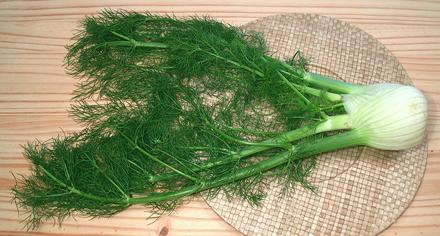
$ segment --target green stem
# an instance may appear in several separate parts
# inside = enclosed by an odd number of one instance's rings
[[[282,132],[278,131],[279,132],[273,131],[269,131],[257,130],[245,128],[232,126],[228,125],[225,125],[223,126],[229,130],[241,132],[243,132],[254,135],[259,135],[274,136],[282,134]]]
[[[72,186],[69,186],[57,178],[51,173],[44,168],[43,166],[37,164],[36,168],[37,168],[44,172],[48,177],[54,181],[59,185],[69,190],[70,192],[78,195],[92,200],[101,202],[110,203],[128,204],[128,202],[127,202],[129,198],[122,198],[125,200],[105,197],[101,197],[83,192],[79,190]]]
[[[292,150],[284,152],[273,157],[249,166],[243,168],[235,172],[221,176],[209,182],[199,182],[193,186],[187,187],[177,191],[172,192],[154,193],[144,197],[125,198],[121,199],[101,197],[86,193],[67,185],[53,175],[42,166],[38,165],[37,167],[58,184],[73,193],[92,200],[108,203],[129,205],[127,204],[146,204],[178,199],[199,192],[224,185],[233,182],[241,180],[260,173],[268,171],[289,161],[294,160],[303,159],[313,155],[334,150],[363,144],[364,140],[356,131],[353,130],[340,134],[313,141],[309,143],[302,144],[292,147]],[[297,155],[292,159],[292,154]]]
[[[342,81],[331,79],[327,77],[317,74],[310,72],[303,72],[303,75],[299,76],[299,75],[292,74],[293,69],[294,70],[291,66],[284,62],[282,62],[282,65],[284,65],[288,71],[284,70],[281,70],[282,73],[287,74],[294,77],[294,78],[298,78],[308,82],[313,85],[317,87],[327,89],[335,92],[340,93],[346,94],[355,92],[360,86],[355,84],[347,83]]]
[[[202,183],[185,188],[177,191],[152,194],[144,197],[131,198],[127,201],[131,204],[145,204],[178,199],[199,192],[241,180],[272,169],[286,163],[290,160],[304,159],[305,158],[321,153],[364,144],[364,140],[356,131],[352,130],[344,133],[328,137],[308,143],[303,144],[293,147],[291,151],[287,151],[255,164],[243,168],[235,172],[218,177],[211,181]],[[296,155],[292,159],[292,154]]]
[[[225,148],[208,147],[204,146],[194,146],[188,147],[180,146],[179,148],[191,150],[213,150],[224,153],[230,154],[234,154],[237,153],[233,151]]]
[[[279,75],[283,82],[285,82],[288,87],[298,96],[303,100],[304,104],[308,105],[310,102],[295,86],[282,74],[278,71],[277,72],[278,76]]]
[[[162,165],[178,174],[196,182],[198,181],[198,179],[181,171],[166,163],[161,160],[143,149],[131,140],[131,139],[121,132],[119,132],[121,135],[123,137],[137,150],[145,156]]]
[[[283,148],[290,147],[290,144],[286,143],[272,143],[268,142],[264,143],[260,142],[252,142],[237,138],[230,135],[226,133],[220,129],[210,122],[209,117],[202,108],[200,108],[198,104],[191,102],[190,102],[197,111],[198,109],[200,116],[202,118],[205,124],[215,132],[219,137],[229,141],[244,145],[251,146],[260,146],[275,147],[279,147]]]
[[[247,66],[241,64],[237,62],[223,57],[217,54],[202,50],[204,52],[212,56],[225,61],[238,67],[246,70],[250,72],[255,74],[260,77],[264,77],[264,74],[261,72],[257,70],[251,68]]]
[[[197,168],[193,168],[191,171],[198,172],[212,168],[218,166],[230,163],[235,162],[241,159],[252,155],[258,153],[265,151],[271,148],[271,146],[263,145],[265,143],[289,143],[303,138],[309,136],[320,133],[329,131],[349,129],[351,128],[348,122],[348,115],[339,115],[335,116],[331,116],[325,121],[317,125],[311,125],[298,129],[281,134],[277,137],[260,142],[260,146],[255,146],[249,147],[240,151],[236,154],[227,156],[227,157],[206,163]],[[152,176],[150,180],[154,182],[162,181],[171,179],[177,176],[175,173],[169,173],[165,174]]]
[[[124,35],[118,33],[114,31],[109,31],[113,34],[125,40],[126,41],[116,41],[110,42],[108,43],[113,43],[113,47],[114,46],[130,46],[141,47],[160,48],[168,48],[168,45],[162,43],[154,42],[143,42],[135,40]],[[112,45],[112,44],[106,44],[108,45]]]
[[[253,142],[247,141],[240,139],[238,139],[227,134],[218,128],[210,122],[205,117],[205,123],[215,132],[221,137],[232,142],[233,142],[244,145],[251,146],[256,146],[273,147],[277,147],[286,148],[287,146],[291,147],[288,143],[284,142],[285,143],[277,142]]]
[[[364,144],[364,139],[354,130],[352,130],[347,132],[306,143],[295,146],[290,150],[274,156],[270,158],[252,165],[242,168],[235,172],[226,174],[215,179],[209,182],[199,182],[192,186],[187,187],[177,191],[158,193],[154,193],[144,197],[138,197],[122,199],[110,198],[96,196],[91,194],[85,193],[73,187],[67,185],[53,175],[42,166],[38,165],[37,167],[41,170],[50,178],[62,187],[66,188],[73,193],[92,200],[108,203],[129,205],[134,204],[143,204],[156,203],[169,200],[174,200],[206,190],[241,180],[272,169],[281,165],[289,161],[303,159],[317,154],[335,150]],[[292,159],[292,154],[296,155]]]
[[[298,76],[295,76],[289,72],[288,72],[284,70],[281,70],[277,72],[282,76],[282,78],[288,82],[293,86],[299,88],[303,91],[314,96],[322,96],[328,100],[332,102],[342,101],[342,96],[339,94],[334,93],[319,89],[306,86],[307,85],[300,85],[296,83],[290,81],[281,74],[284,73],[288,75],[295,77],[293,78],[298,78]],[[281,71],[282,73],[279,72]]]
[[[281,78],[287,85],[289,87],[294,91],[296,95],[300,97],[303,101],[305,105],[310,105],[311,102],[297,89],[295,85],[288,80],[283,74],[278,71],[277,72],[278,74]],[[321,117],[326,119],[326,118],[330,117],[323,111],[320,111],[320,113]],[[315,106],[314,104],[313,106]]]
[[[322,96],[326,99],[332,102],[338,102],[342,100],[342,96],[339,94],[329,92],[318,89],[313,88],[292,83],[293,85],[299,89],[300,89],[307,93],[318,97]]]
[[[331,79],[327,77],[314,73],[309,72],[305,74],[304,79],[305,80],[316,86],[326,88],[332,91],[349,94],[349,93],[353,93],[355,91],[359,88],[359,86],[354,84],[348,83],[342,81]]]
[[[112,33],[125,40],[126,41],[117,41],[107,42],[106,45],[113,46],[131,46],[138,47],[159,48],[168,48],[168,45],[164,44],[165,43],[151,42],[143,42],[135,40],[126,36],[113,31],[110,32]],[[241,64],[237,62],[223,57],[219,55],[205,50],[199,49],[201,51],[221,60],[225,61],[238,67],[244,69],[261,77],[265,77],[263,73],[257,70],[251,68],[247,66]]]
[[[85,154],[84,154],[93,164],[93,165],[108,181],[123,195],[127,198],[128,198],[127,194],[122,190],[118,184],[104,171],[99,167],[94,158],[93,160],[89,155]]]
[[[105,46],[123,46],[136,47],[155,48],[162,48],[162,49],[167,48],[169,47],[165,44],[156,42],[144,42],[132,40],[128,41],[113,41],[104,43]]]
[[[307,81],[316,86],[321,87],[338,92],[345,93],[352,93],[358,86],[353,84],[331,79],[324,76],[313,73],[306,73],[303,79]],[[123,41],[114,41],[105,43],[105,45],[110,46],[132,46],[136,47],[157,48],[168,48],[167,44],[156,42],[144,42],[135,40],[128,37],[112,31],[112,33],[125,40]],[[238,67],[246,70],[250,72],[255,74],[260,77],[265,77],[264,73],[250,67],[241,64],[237,62],[208,51],[202,50],[204,52],[216,58],[220,59]],[[281,65],[290,71],[294,70],[290,65],[280,60]],[[334,99],[340,99],[329,92],[329,98]],[[273,60],[277,60],[268,56],[264,56],[266,57],[261,57],[265,60],[268,59]],[[305,96],[299,96],[304,100]],[[313,89],[308,91],[313,92]]]
[[[341,93],[353,93],[359,86],[354,84],[341,81],[332,79],[321,75],[309,72],[304,72],[306,73],[301,76],[296,76],[291,73],[296,72],[294,73],[298,74],[295,69],[290,65],[284,61],[278,60],[269,56],[265,56],[266,59],[271,60],[276,60],[280,62],[280,64],[288,71],[280,71],[290,74],[295,77],[299,77],[304,80],[307,81],[313,85],[317,86],[317,87],[329,89],[329,90]]]

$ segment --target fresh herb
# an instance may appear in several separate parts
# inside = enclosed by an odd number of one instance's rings
[[[307,179],[315,164],[314,155],[346,147],[365,145],[387,149],[399,149],[399,136],[413,141],[401,148],[407,148],[420,142],[410,134],[424,129],[426,117],[426,102],[420,92],[409,86],[386,86],[381,89],[341,82],[308,72],[305,59],[299,53],[285,62],[269,56],[263,37],[257,33],[250,32],[206,18],[196,17],[184,19],[131,12],[109,10],[96,17],[86,17],[66,55],[66,67],[70,74],[79,79],[73,98],[74,104],[70,110],[71,116],[85,127],[82,131],[42,142],[36,141],[27,145],[24,154],[34,165],[31,176],[21,176],[12,190],[18,205],[30,213],[26,221],[29,228],[37,228],[41,221],[54,220],[60,222],[74,213],[92,217],[108,216],[126,209],[135,203],[151,207],[158,212],[171,211],[186,197],[203,191],[212,198],[221,190],[229,196],[238,196],[257,206],[264,197],[266,181],[279,181],[288,191],[298,185],[314,189]],[[388,125],[396,121],[394,113],[405,108],[414,103],[420,127],[410,128],[410,132],[395,135],[396,127]],[[397,116],[406,122],[402,126],[412,127],[415,121]],[[379,125],[381,113],[387,114],[386,122]],[[382,136],[375,125],[391,134]],[[326,131],[348,130],[337,134]],[[375,143],[388,143],[386,148]],[[396,95],[402,100],[396,104]],[[382,100],[395,101],[387,103]]]

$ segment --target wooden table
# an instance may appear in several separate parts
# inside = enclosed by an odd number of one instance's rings
[[[65,73],[62,65],[65,52],[64,48],[79,20],[86,14],[92,14],[106,7],[122,8],[142,11],[146,10],[156,13],[173,13],[178,16],[197,14],[201,15],[208,14],[215,18],[235,25],[239,25],[264,16],[288,12],[310,12],[335,17],[349,22],[361,28],[374,36],[396,55],[414,81],[415,86],[422,90],[429,100],[429,122],[428,126],[429,148],[427,169],[421,186],[413,202],[397,222],[384,232],[383,235],[440,235],[440,1],[336,1],[280,0],[276,1],[260,0],[255,1],[235,0],[186,1],[159,2],[114,0],[110,1],[4,1],[0,1],[0,235],[54,235],[65,234],[73,235],[94,234],[131,235],[223,235],[241,235],[211,210],[203,200],[196,199],[178,209],[175,213],[161,218],[153,223],[145,220],[149,213],[143,208],[138,206],[109,219],[87,219],[69,220],[64,223],[62,228],[53,227],[51,223],[45,223],[37,233],[26,233],[23,229],[15,205],[11,203],[9,189],[14,183],[11,172],[28,174],[29,164],[22,156],[20,145],[35,138],[44,140],[61,133],[61,127],[66,133],[79,128],[67,115],[66,110],[69,106],[71,93],[74,88],[74,80]]]

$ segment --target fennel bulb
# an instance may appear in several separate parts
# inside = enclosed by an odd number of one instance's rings
[[[375,84],[362,87],[349,94],[343,95],[343,100],[344,106],[349,116],[348,120],[349,126],[358,132],[364,139],[365,144],[372,147],[387,150],[400,150],[410,148],[420,143],[423,139],[425,135],[425,129],[427,117],[427,103],[426,99],[421,92],[412,86],[396,84]]]

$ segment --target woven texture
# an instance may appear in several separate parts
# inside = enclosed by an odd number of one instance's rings
[[[268,196],[259,207],[252,207],[246,203],[238,200],[230,201],[222,194],[213,199],[207,200],[209,205],[226,221],[241,232],[249,235],[374,235],[382,231],[395,221],[407,207],[415,195],[424,173],[427,155],[427,144],[425,143],[409,150],[398,152],[392,152],[363,147],[342,150],[322,155],[318,159],[318,165],[310,179],[318,188],[316,193],[298,187],[290,196],[280,197],[281,187],[274,183],[268,187]],[[290,14],[263,18],[245,25],[244,29],[262,33],[272,54],[276,57],[283,59],[292,57],[299,48],[311,63],[310,70],[339,79],[360,84],[387,82],[411,84],[409,77],[399,62],[381,43],[365,32],[344,22],[331,18],[309,14]]]

